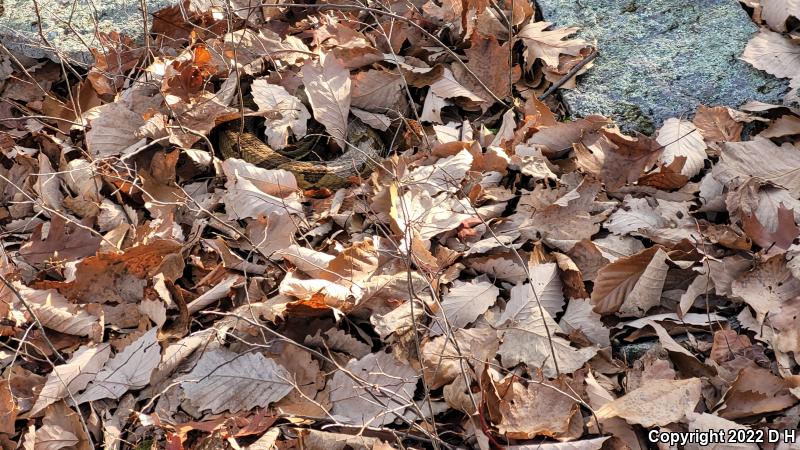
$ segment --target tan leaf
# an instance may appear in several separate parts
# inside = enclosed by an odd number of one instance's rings
[[[225,411],[235,412],[248,411],[256,407],[266,407],[284,397],[292,390],[291,375],[288,371],[273,360],[265,357],[261,354],[249,352],[238,355],[226,349],[217,349],[204,352],[191,372],[179,378],[186,397],[199,411],[210,410],[215,414]]]
[[[629,195],[625,199],[622,207],[613,213],[604,224],[605,228],[617,235],[629,235],[646,237],[658,243],[666,245],[674,245],[685,239],[700,239],[695,222],[691,217],[688,203],[644,198],[635,198]]]
[[[512,382],[510,387],[506,390],[499,403],[499,410],[503,420],[496,424],[499,432],[511,438],[518,439],[531,439],[537,436],[546,436],[558,439],[575,437],[572,432],[571,422],[580,416],[580,408],[576,401],[564,392],[574,392],[576,386],[571,386],[570,381],[562,377],[555,381],[540,383],[528,383],[527,388],[518,382]]]
[[[481,36],[478,32],[473,32],[470,39],[471,46],[465,52],[468,58],[467,67],[498,97],[502,99],[508,95],[511,83],[519,79],[520,71],[518,65],[512,68],[508,56],[511,43],[507,42],[501,45],[494,36]],[[468,74],[461,65],[453,65],[454,76],[465,86],[485,99],[483,106],[487,108],[496,100],[479,84],[475,81],[474,77]]]
[[[800,76],[800,45],[778,33],[767,30],[762,28],[748,43],[742,55],[741,59],[751,64],[755,67],[779,78],[794,78]]]
[[[74,223],[69,224],[59,215],[54,214],[51,219],[46,238],[42,240],[43,224],[38,225],[34,230],[29,239],[20,249],[20,253],[30,264],[40,264],[49,260],[58,261],[71,261],[94,254],[99,248],[101,238]]]
[[[500,290],[490,282],[479,279],[474,279],[467,282],[455,281],[452,287],[443,297],[441,303],[441,310],[438,311],[431,324],[430,336],[437,336],[450,330],[447,325],[453,329],[462,328],[475,320],[496,302]]]
[[[783,115],[777,119],[765,130],[758,134],[759,136],[767,138],[774,138],[800,134],[800,117],[793,115]]]
[[[758,323],[762,323],[768,314],[772,315],[782,304],[790,299],[800,295],[800,280],[796,279],[787,266],[785,258],[781,255],[776,255],[756,265],[754,269],[737,278],[731,285],[733,295],[742,299],[755,310]]]
[[[447,99],[461,97],[477,102],[482,102],[484,99],[459,83],[456,79],[453,73],[448,67],[443,70],[442,76],[430,85],[430,92],[437,97]]]
[[[694,125],[699,129],[703,137],[706,141],[721,142],[740,141],[743,124],[734,120],[731,116],[728,108],[720,106],[714,107],[708,107],[700,105],[693,120]]]
[[[581,142],[584,136],[592,136],[592,133],[597,131],[611,123],[611,121],[605,117],[597,115],[590,115],[588,117],[569,122],[560,122],[553,126],[541,129],[527,140],[526,144],[543,147],[543,155],[551,157],[564,153],[572,148],[573,144]]]
[[[552,68],[558,68],[560,55],[565,54],[575,56],[579,55],[581,50],[590,44],[580,39],[563,39],[579,31],[577,27],[545,31],[552,23],[543,21],[541,22],[533,22],[526,25],[519,31],[516,37],[522,40],[526,48],[525,57],[526,63],[529,69],[537,58],[542,59],[545,64]]]
[[[351,103],[351,84],[349,72],[335,56],[327,54],[320,57],[320,62],[313,64],[307,63],[303,65],[301,70],[309,101],[312,107],[315,119],[324,125],[329,134],[334,138],[341,149],[347,149],[345,142],[347,134],[348,117]]]
[[[411,367],[399,361],[391,354],[384,352],[370,354],[358,360],[352,359],[343,369],[335,372],[330,383],[330,397],[332,404],[332,414],[339,416],[358,426],[366,425],[379,426],[390,423],[409,405],[413,403],[414,393],[418,377]],[[345,371],[356,378],[351,378]]]
[[[661,293],[668,268],[666,263],[667,255],[659,245],[641,251],[629,257],[621,258],[599,270],[594,286],[591,298],[592,303],[599,314],[609,314],[619,312],[625,315],[632,315],[640,317],[651,307],[660,303]]]
[[[606,184],[607,189],[615,190],[627,184],[635,182],[647,168],[654,164],[660,152],[654,141],[641,137],[639,141],[646,142],[650,141],[650,145],[631,145],[633,142],[626,138],[616,138],[616,132],[603,130],[599,133],[592,133],[580,140],[575,140],[574,144],[570,144],[574,149],[578,166],[585,171],[596,176]]]
[[[701,397],[702,382],[698,377],[682,380],[651,380],[645,385],[621,397],[602,406],[596,413],[599,420],[614,417],[621,417],[630,423],[641,425],[645,427],[664,426],[680,421],[693,412]]]
[[[595,312],[589,299],[584,299],[574,298],[569,300],[566,310],[559,324],[564,331],[568,333],[574,330],[578,330],[592,342],[600,347],[606,347],[610,346],[609,330],[601,321],[601,316]]]
[[[473,163],[473,157],[468,150],[462,150],[456,154],[439,160],[433,164],[417,168],[409,172],[400,182],[404,185],[413,185],[417,188],[427,191],[432,196],[444,191],[449,192],[455,192],[460,189],[462,181]]]
[[[63,398],[67,398],[84,389],[90,381],[94,380],[100,370],[109,358],[111,350],[109,344],[101,344],[95,347],[83,346],[76,351],[65,364],[56,366],[48,376],[44,386],[41,390],[36,401],[29,413],[32,417],[49,405]]]
[[[713,414],[692,412],[687,415],[686,419],[690,430],[697,430],[703,433],[718,433],[718,430],[737,430],[735,429],[749,430],[750,428],[732,421],[725,419]],[[709,448],[721,450],[724,449],[740,449],[757,450],[759,447],[755,444],[731,442],[727,442],[723,444],[712,444],[708,446],[701,446],[698,444],[688,444],[684,447],[688,450],[699,450],[702,448]]]
[[[592,438],[567,442],[551,443],[542,443],[519,445],[515,445],[505,446],[504,448],[508,450],[599,450],[604,447],[604,443],[612,436],[606,436],[604,437]]]
[[[720,417],[731,420],[744,418],[783,410],[797,403],[798,399],[788,390],[793,387],[791,383],[772,374],[769,370],[758,367],[748,367],[741,370],[733,383],[723,397],[724,405],[718,413]]]
[[[703,140],[703,137],[696,126],[691,121],[674,118],[671,118],[666,120],[658,132],[657,142],[664,147],[659,160],[665,164],[669,164],[677,157],[683,156],[687,158],[681,173],[691,178],[699,173],[702,169],[706,158],[706,145]]]
[[[288,143],[290,133],[297,138],[305,136],[307,128],[307,121],[311,117],[306,108],[299,99],[289,94],[284,87],[268,83],[265,79],[255,79],[252,84],[252,96],[260,111],[264,113],[266,127],[265,131],[268,144],[276,150],[283,149]]]
[[[384,113],[388,110],[395,110],[404,97],[403,84],[403,80],[399,74],[390,72],[385,70],[368,70],[359,73],[351,77],[352,83],[352,95],[351,106],[375,113]]]
[[[136,148],[145,143],[145,138],[139,132],[139,128],[146,124],[144,119],[138,114],[128,109],[119,102],[113,102],[95,108],[85,113],[88,117],[95,117],[90,120],[91,128],[86,134],[86,142],[89,152],[96,157],[105,157],[131,154]]]
[[[119,398],[122,394],[131,389],[140,389],[149,383],[151,374],[161,360],[161,348],[157,341],[157,334],[158,328],[153,328],[136,340],[127,345],[122,351],[109,360],[90,383],[84,392],[76,397],[76,402],[81,403],[107,398]]]
[[[738,184],[750,177],[756,177],[776,184],[789,190],[795,198],[800,196],[800,153],[795,147],[788,144],[777,146],[768,139],[756,136],[752,141],[744,142],[731,142],[725,143],[720,162],[714,168],[712,173],[715,178],[724,184]]]
[[[489,360],[494,358],[498,346],[497,333],[493,328],[475,328],[471,329],[460,329],[454,330],[451,336],[439,336],[425,343],[422,349],[422,357],[423,375],[431,389],[436,389],[450,383],[458,377],[461,377],[465,370],[470,367],[468,360],[483,361],[485,357]]]
[[[272,214],[278,214],[299,213],[302,209],[299,200],[297,181],[292,173],[285,170],[274,170],[264,169],[236,158],[227,158],[222,163],[222,168],[227,178],[226,189],[222,200],[226,207],[226,211],[229,219],[255,218]]]

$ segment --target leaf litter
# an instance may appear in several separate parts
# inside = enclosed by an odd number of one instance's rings
[[[234,11],[212,2],[192,1],[156,12],[148,49],[119,34],[104,36],[90,70],[2,55],[0,142],[0,315],[0,444],[5,448],[333,449],[437,448],[581,449],[646,448],[646,431],[653,426],[676,431],[727,429],[795,429],[800,421],[797,318],[800,310],[800,171],[800,110],[785,105],[699,106],[693,117],[670,118],[653,136],[627,136],[603,116],[569,119],[550,86],[575,88],[574,68],[593,53],[592,44],[538,20],[528,2],[423,1],[370,8],[348,4],[259,6],[233,1]],[[214,154],[215,128],[242,115],[263,119],[259,136],[275,150],[290,152],[310,142],[314,159],[347,146],[350,113],[381,134],[385,147],[373,171],[340,189],[300,188],[292,173]],[[790,81],[785,104],[796,101],[800,72],[800,43],[791,31],[799,17],[795,1],[747,0],[760,28],[740,57],[756,68]]]

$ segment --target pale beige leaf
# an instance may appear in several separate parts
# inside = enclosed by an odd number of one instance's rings
[[[566,311],[561,319],[559,324],[564,331],[568,333],[574,330],[579,330],[593,343],[601,347],[606,347],[610,346],[609,330],[601,321],[601,316],[593,310],[593,306],[589,299],[580,299],[574,298],[569,300]]]
[[[800,117],[793,115],[783,115],[770,124],[770,126],[759,134],[759,136],[767,138],[775,138],[793,135],[800,134]]]
[[[605,441],[611,438],[611,436],[606,436],[604,437],[593,438],[568,442],[552,443],[541,443],[521,445],[517,445],[505,446],[504,448],[508,450],[599,450],[602,448]]]
[[[94,117],[90,122],[92,127],[86,134],[86,143],[89,151],[94,157],[124,156],[131,153],[139,146],[145,143],[145,138],[139,134],[139,128],[145,124],[144,119],[138,114],[128,109],[119,102],[114,102],[94,108],[86,113],[89,117]]]
[[[738,429],[747,430],[751,428],[713,414],[692,412],[686,415],[689,430],[697,430],[704,433],[718,433],[718,430],[734,430]],[[725,443],[709,444],[705,446],[701,446],[698,444],[687,444],[685,448],[689,450],[711,449],[716,450],[741,449],[756,450],[759,448],[757,444],[753,444],[730,442]]]
[[[712,172],[714,177],[724,184],[735,186],[740,184],[749,177],[756,177],[776,184],[789,190],[795,198],[800,197],[800,151],[795,147],[789,144],[777,145],[768,139],[758,136],[751,141],[743,142],[728,142],[724,144],[724,149],[720,161],[714,168]]]
[[[471,361],[477,361],[490,360],[494,358],[498,345],[497,332],[492,328],[455,329],[451,336],[439,336],[425,343],[422,349],[423,376],[431,389],[436,389],[450,383],[458,377],[462,376],[463,371],[468,370]]]
[[[347,134],[347,128],[351,99],[351,82],[348,71],[336,57],[331,54],[325,54],[320,57],[320,62],[315,64],[307,63],[303,65],[301,70],[309,101],[312,107],[315,119],[324,125],[329,134],[335,139],[340,148],[347,149],[345,142]]]
[[[304,345],[316,347],[327,350],[342,352],[356,358],[362,358],[371,352],[370,346],[360,341],[343,330],[336,328],[332,328],[325,331],[323,337],[320,330],[313,336],[306,336],[304,340]]]
[[[689,204],[685,202],[677,202],[644,198],[635,198],[629,195],[625,198],[623,206],[615,211],[603,225],[607,229],[618,236],[631,235],[645,237],[663,245],[674,245],[685,239],[692,240],[700,240],[696,224],[689,212]]]
[[[554,334],[564,332],[547,312],[536,306],[535,301],[531,301],[529,306],[521,317],[525,320],[520,323],[510,322],[506,324],[499,352],[504,367],[512,367],[520,363],[525,363],[531,368],[540,368],[546,377],[554,377],[561,373],[571,373],[583,366],[583,364],[595,355],[597,349],[589,347],[581,349],[573,348],[568,341]]]
[[[100,370],[109,358],[111,349],[109,344],[101,344],[96,347],[81,346],[65,364],[56,366],[48,376],[44,386],[40,392],[36,401],[29,413],[32,417],[46,407],[56,401],[73,395],[85,388],[90,381],[94,380]]]
[[[36,290],[18,284],[16,288],[35,313],[40,321],[45,327],[67,334],[79,336],[92,336],[99,337],[102,333],[102,325],[99,318],[89,313],[79,305],[71,303],[67,298],[54,289],[42,290]],[[20,311],[25,307],[19,305]]]
[[[77,444],[79,441],[78,437],[73,433],[53,424],[46,424],[36,430],[35,437],[35,443],[33,447],[34,450],[59,450],[71,447]]]
[[[357,108],[351,106],[351,113],[369,127],[382,131],[388,130],[392,123],[392,120],[386,114],[375,113]]]
[[[525,59],[527,66],[531,67],[536,59],[542,59],[545,64],[551,68],[557,69],[559,65],[559,56],[563,54],[575,56],[579,55],[581,50],[590,44],[580,39],[564,39],[577,32],[578,28],[568,28],[546,31],[546,29],[552,24],[545,21],[539,22],[532,22],[524,26],[519,32],[516,37],[522,40],[526,48]]]
[[[455,281],[453,287],[442,297],[441,308],[431,324],[430,336],[437,336],[449,330],[448,325],[453,328],[462,328],[475,320],[496,302],[500,289],[487,281],[479,279],[474,279],[467,282]]]
[[[615,417],[621,417],[630,423],[641,425],[645,427],[664,426],[680,421],[693,412],[701,397],[702,382],[698,377],[684,380],[651,380],[645,385],[617,399],[602,406],[596,413],[599,419]]]
[[[760,0],[761,8],[761,16],[773,31],[783,32],[787,31],[786,26],[787,19],[792,15],[796,18],[800,18],[800,0]]]
[[[558,267],[554,262],[529,266],[528,272],[532,284],[518,284],[510,289],[510,298],[503,313],[498,321],[498,325],[510,321],[516,324],[529,324],[532,317],[540,313],[533,311],[541,306],[549,315],[554,316],[562,311],[564,304],[564,297],[562,291],[562,285],[558,272]]]
[[[484,101],[484,99],[461,85],[455,78],[452,72],[449,68],[445,68],[442,77],[430,85],[430,91],[435,96],[443,99],[447,99],[461,97],[478,102]]]
[[[707,157],[705,149],[707,147],[699,130],[691,121],[675,118],[671,118],[666,120],[658,132],[657,142],[664,147],[659,160],[666,165],[671,164],[675,157],[686,156],[686,161],[680,172],[690,178],[700,173]]]
[[[755,311],[758,323],[763,323],[768,314],[775,311],[785,302],[800,295],[800,282],[791,272],[783,255],[777,255],[757,264],[751,271],[744,273],[731,284],[732,295],[742,299]]]
[[[601,314],[619,313],[640,317],[651,307],[660,303],[661,293],[668,269],[666,262],[667,255],[659,246],[649,248],[629,257],[622,258],[602,268],[598,273],[590,299],[595,306],[595,311]]]
[[[431,195],[435,195],[442,191],[455,192],[461,187],[461,183],[470,168],[474,158],[468,150],[462,150],[455,155],[442,159],[431,165],[419,167],[413,170],[400,181],[404,185],[412,185],[426,191]]]
[[[800,74],[800,45],[778,33],[764,29],[761,29],[748,43],[742,55],[741,59],[751,64],[755,67],[779,78],[797,78]]]
[[[191,372],[179,378],[180,384],[187,399],[200,411],[209,410],[215,414],[225,411],[233,413],[250,410],[256,407],[266,407],[286,396],[293,388],[291,375],[286,369],[259,353],[248,352],[238,355],[224,348],[204,352]]]
[[[149,383],[151,374],[158,365],[161,357],[161,348],[157,340],[157,334],[158,328],[153,328],[136,340],[129,344],[120,352],[107,362],[83,393],[76,397],[76,402],[81,403],[107,398],[119,398],[122,394],[131,389],[140,389]]]
[[[284,170],[274,170],[264,169],[236,158],[227,158],[222,163],[222,167],[227,179],[222,201],[226,208],[228,219],[236,219],[254,218],[275,213],[279,214],[300,213],[302,209],[297,192],[298,188],[296,180],[292,173]]]
[[[311,117],[306,108],[299,99],[289,94],[283,86],[270,84],[264,79],[255,79],[252,84],[252,91],[253,99],[258,106],[260,112],[266,112],[265,131],[268,144],[275,149],[283,149],[288,143],[290,133],[298,138],[305,136],[307,128],[307,121]]]
[[[370,354],[358,360],[352,359],[343,369],[335,372],[330,383],[330,397],[332,404],[332,414],[355,425],[380,426],[390,423],[409,406],[413,404],[413,399],[418,377],[413,368],[397,360],[392,354],[384,352]],[[353,375],[355,379],[351,378],[345,371]]]

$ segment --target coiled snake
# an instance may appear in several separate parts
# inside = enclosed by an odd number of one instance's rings
[[[219,135],[219,147],[223,158],[239,158],[264,169],[282,169],[293,172],[300,188],[324,188],[335,189],[344,187],[351,183],[351,177],[367,176],[379,162],[383,142],[374,130],[357,119],[350,120],[348,124],[347,147],[341,156],[329,161],[301,161],[289,154],[276,151],[256,136],[253,120],[248,118],[243,131],[240,120],[228,122],[222,129]]]

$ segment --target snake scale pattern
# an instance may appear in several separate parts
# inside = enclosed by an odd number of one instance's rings
[[[266,143],[258,138],[251,126],[245,126],[242,131],[241,121],[231,121],[223,127],[219,139],[220,152],[223,158],[239,158],[264,169],[283,169],[293,173],[298,182],[298,186],[304,189],[313,188],[338,189],[351,184],[351,178],[367,176],[380,161],[383,142],[374,130],[357,119],[348,122],[347,147],[340,157],[327,161],[300,161],[274,150]]]

